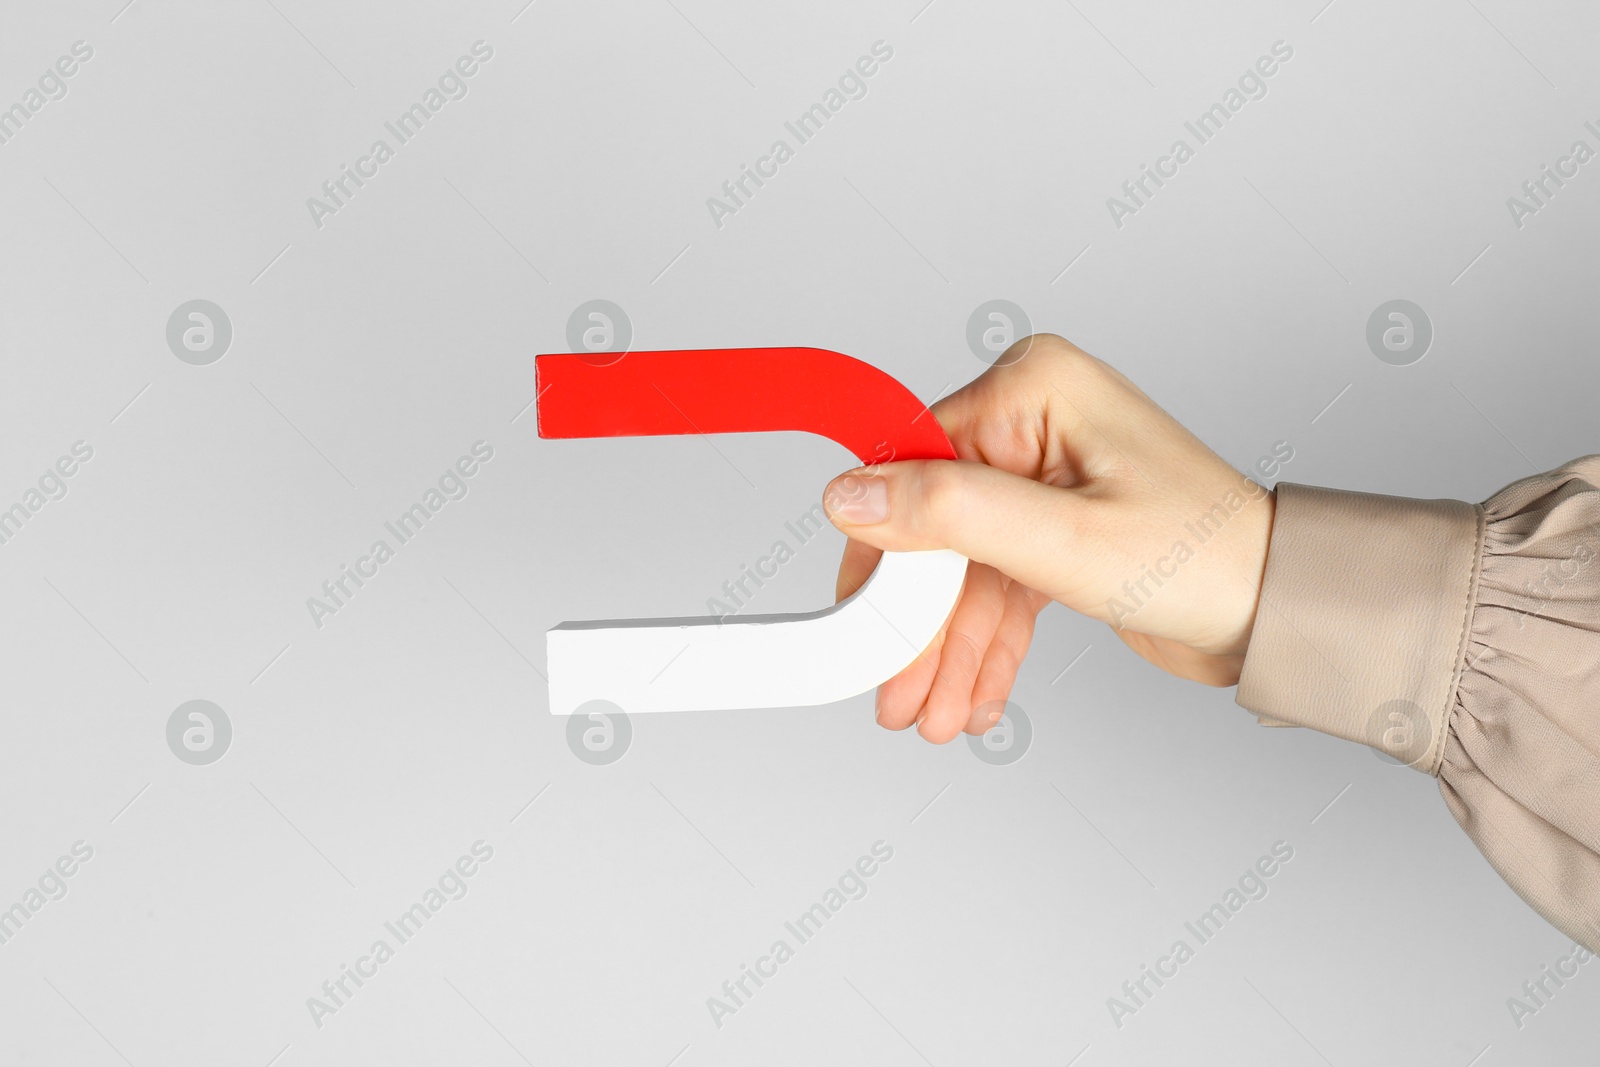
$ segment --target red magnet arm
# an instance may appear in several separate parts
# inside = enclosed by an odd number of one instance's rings
[[[926,417],[926,407],[896,379],[869,364],[837,352],[812,348],[787,347],[629,352],[613,364],[597,366],[588,354],[549,354],[536,357],[538,435],[550,439],[786,431],[804,431],[824,436],[846,447],[864,463],[886,460],[885,447],[895,459],[955,459],[955,451],[935,418]]]

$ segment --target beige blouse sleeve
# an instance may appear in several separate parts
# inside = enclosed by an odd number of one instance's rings
[[[1449,500],[1414,500],[1280,483],[1260,604],[1236,699],[1268,725],[1302,726],[1361,742],[1439,778],[1443,797],[1457,821],[1516,892],[1551,923],[1591,950],[1600,952],[1600,456],[1589,456],[1508,486],[1480,506]]]

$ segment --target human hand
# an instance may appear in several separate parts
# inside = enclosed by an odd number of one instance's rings
[[[877,722],[896,731],[914,724],[925,739],[944,744],[962,732],[981,734],[997,721],[1032,639],[1037,614],[1052,600],[1112,625],[1115,634],[1146,660],[1176,676],[1220,687],[1237,683],[1255,615],[1273,516],[1273,493],[1236,471],[1114,369],[1055,335],[1035,335],[1016,342],[989,371],[930,409],[952,441],[959,459],[890,462],[852,470],[831,482],[823,498],[831,521],[849,537],[838,577],[838,598],[849,596],[869,577],[882,552],[952,548],[971,560],[959,602],[927,651],[877,690]]]

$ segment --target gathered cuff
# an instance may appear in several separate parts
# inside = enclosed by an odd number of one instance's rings
[[[1281,484],[1258,611],[1236,699],[1268,725],[1304,726],[1362,743],[1439,778],[1441,792],[1453,816],[1508,884],[1536,911],[1577,942],[1600,954],[1600,456],[1589,456],[1511,484],[1480,506],[1449,500],[1413,500]]]

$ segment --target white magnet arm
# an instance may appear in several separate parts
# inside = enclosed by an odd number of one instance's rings
[[[852,597],[817,612],[724,619],[708,617],[563,623],[547,632],[550,711],[565,716],[592,700],[610,701],[629,714],[666,711],[750,709],[818,705],[846,699],[871,689],[900,672],[928,647],[956,604],[963,585],[967,559],[954,551],[885,552],[876,570]]]

